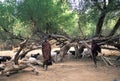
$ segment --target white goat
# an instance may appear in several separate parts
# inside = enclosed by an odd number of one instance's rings
[[[88,48],[84,49],[84,51],[80,54],[82,54],[82,58],[84,58],[86,56],[90,56],[91,54],[91,49]]]
[[[58,56],[57,52],[53,51],[51,51],[51,55],[52,59],[53,62],[57,62],[57,54]]]

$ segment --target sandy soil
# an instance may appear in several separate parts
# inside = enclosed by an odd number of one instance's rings
[[[120,81],[120,66],[117,67],[113,66],[106,66],[104,62],[103,64],[103,61],[98,61],[98,66],[99,67],[95,68],[93,62],[92,63],[91,59],[86,58],[84,59],[76,60],[74,59],[65,61],[62,63],[56,63],[56,64],[54,63],[51,67],[50,65],[47,71],[45,71],[42,67],[38,66],[35,67],[37,67],[39,71],[39,75],[37,75],[33,72],[32,72],[30,68],[25,69],[17,73],[13,74],[9,77],[4,76],[0,76],[0,81]],[[8,51],[5,53],[9,55],[7,52],[8,52]],[[9,53],[13,53],[11,52],[9,51]],[[3,52],[4,55],[5,52]],[[0,54],[2,55],[2,54],[1,52]],[[106,54],[106,51],[105,52]]]

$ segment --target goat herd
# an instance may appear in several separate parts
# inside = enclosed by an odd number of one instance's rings
[[[41,54],[39,53],[35,54],[31,54],[30,56],[20,56],[18,61],[20,62],[18,63],[22,63],[25,64],[30,67],[34,69],[33,70],[38,74],[38,72],[34,66],[34,65],[38,65],[42,66],[43,64],[43,58]],[[14,57],[13,55],[13,57],[9,56],[0,56],[0,72],[1,74],[4,69],[5,71],[5,63],[11,61],[13,61]],[[51,51],[52,62],[55,62],[53,63],[57,62],[58,55],[60,52],[60,50],[54,50],[56,51]],[[83,49],[85,50],[81,53],[83,59],[85,56],[90,56],[91,50],[87,49]],[[71,51],[70,49],[67,53],[68,56],[70,56],[74,57],[75,55],[75,51],[73,50]]]

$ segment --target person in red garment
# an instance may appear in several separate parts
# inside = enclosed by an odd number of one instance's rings
[[[42,44],[42,52],[44,60],[43,64],[43,68],[46,70],[47,70],[49,65],[52,65],[51,56],[51,46],[48,40],[48,37],[46,37],[45,36],[44,41]]]

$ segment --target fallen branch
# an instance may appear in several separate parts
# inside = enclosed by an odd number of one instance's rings
[[[19,57],[18,57],[23,48],[25,47],[28,40],[28,37],[26,40],[21,43],[20,42],[20,47],[16,54],[15,53],[14,63],[17,64],[18,64],[18,61]]]
[[[19,54],[18,58],[21,56],[26,56],[28,52],[29,52],[33,50],[40,49],[43,47],[40,46],[38,47],[31,47],[30,49],[26,49],[23,53],[22,51],[22,54]]]
[[[106,60],[109,64],[113,66],[115,64],[111,63],[111,62],[107,57],[103,56],[105,58],[103,59],[107,59]]]
[[[102,55],[101,57],[104,63],[108,66],[109,66],[109,65],[103,57]]]
[[[120,49],[113,48],[107,47],[103,47],[103,46],[100,48],[105,49],[118,51],[120,52]]]
[[[108,66],[110,65],[111,66],[115,65],[114,64],[110,62],[110,61],[106,56],[105,58],[104,54],[102,54],[101,57],[105,64]]]
[[[19,65],[15,65],[14,61],[9,61],[5,63],[4,70],[1,71],[1,75],[5,75],[3,74],[8,75],[12,74],[10,73],[15,73],[21,70],[29,67],[33,69],[31,70],[36,73],[34,74],[38,74],[39,73],[36,67],[32,65],[30,61],[26,60],[21,60],[20,62],[19,60]],[[39,63],[42,67],[42,63],[39,62]],[[38,62],[37,61],[37,63],[38,63]]]

